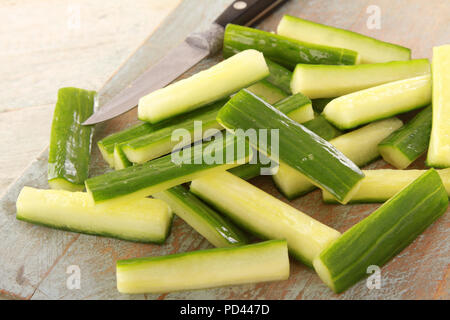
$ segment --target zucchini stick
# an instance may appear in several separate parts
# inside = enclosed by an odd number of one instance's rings
[[[241,129],[245,132],[249,130],[254,131],[259,141],[253,141],[249,138],[249,143],[260,151],[279,163],[290,167],[294,170],[305,175],[310,181],[334,194],[344,204],[357,189],[363,175],[359,168],[328,142],[288,117],[246,90],[242,90],[235,95],[230,100],[219,112],[217,119],[227,130],[234,131]],[[278,154],[270,154],[277,142],[267,141],[267,143],[261,143],[259,129],[273,130],[279,134],[279,149]]]
[[[210,175],[191,181],[191,191],[205,201],[227,216],[237,224],[246,230],[264,239],[286,239],[291,254],[297,259],[310,266],[314,257],[330,243],[339,237],[340,233],[316,220],[238,177],[228,172],[223,172],[214,175]]]
[[[228,57],[248,49],[254,49],[263,53],[265,57],[291,70],[293,70],[298,63],[316,64],[347,65],[351,65],[359,63],[359,55],[356,51],[322,45],[316,45],[311,43],[298,41],[293,39],[256,29],[232,24],[228,24],[225,30],[223,50],[224,57]]]
[[[425,172],[425,170],[402,170],[380,169],[375,170],[363,170],[365,176],[358,191],[352,198],[349,203],[370,203],[385,202]],[[437,171],[450,198],[450,168]],[[323,192],[322,194],[324,203],[339,203],[327,192]]]
[[[54,112],[50,140],[48,166],[48,183],[52,189],[60,189],[72,191],[80,191],[84,190],[84,181],[88,178],[90,156],[93,130],[94,126],[83,126],[82,123],[93,113],[95,92],[76,88],[61,88],[58,92],[58,98]]]
[[[394,132],[380,143],[378,147],[380,153],[384,160],[399,169],[405,169],[414,161],[427,150],[429,142],[432,123],[432,108],[429,106],[419,113],[410,121],[404,126]]]
[[[212,244],[217,247],[226,247],[239,246],[247,243],[246,238],[241,231],[228,221],[223,218],[216,212],[204,203],[193,194],[182,186],[176,186],[167,190],[154,194],[153,197],[162,200],[168,204],[177,216],[178,216],[204,237]]]
[[[230,248],[219,248],[174,254],[166,256],[152,257],[117,261],[117,287],[119,292],[128,294],[149,293],[158,293],[198,289],[276,280],[286,280],[289,276],[289,262],[286,241],[280,240],[276,241],[268,241],[249,245]]]
[[[109,237],[138,242],[163,243],[169,232],[172,220],[172,211],[166,203],[160,200],[145,198],[123,204],[105,205],[101,207],[92,204],[87,193],[81,192],[73,192],[62,190],[41,190],[25,186],[20,193],[16,203],[17,209],[16,219],[57,229]]]
[[[447,210],[448,204],[448,196],[440,178],[434,169],[430,169],[398,193],[374,212],[348,230],[314,259],[314,268],[322,280],[336,293],[342,292],[356,283],[367,275],[367,268],[372,265],[381,266],[385,264],[399,253]]]

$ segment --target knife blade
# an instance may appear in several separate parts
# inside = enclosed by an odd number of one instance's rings
[[[254,24],[267,15],[280,5],[288,0],[239,0],[233,2],[215,21],[207,30],[200,32],[191,34],[180,44],[171,50],[155,64],[148,69],[127,87],[105,104],[99,108],[96,112],[83,123],[83,125],[90,125],[108,120],[126,112],[137,106],[139,99],[143,96],[153,91],[161,88],[169,84],[185,72],[205,58],[218,52],[222,45],[224,31],[224,27],[229,23],[248,25]]]

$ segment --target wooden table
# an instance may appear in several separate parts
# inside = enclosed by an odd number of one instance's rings
[[[24,180],[24,175],[6,190],[8,186],[32,159],[38,158],[32,166],[34,171],[43,162],[38,153],[48,144],[49,130],[57,89],[64,86],[76,86],[102,91],[104,98],[113,95],[138,75],[145,66],[149,65],[192,30],[206,26],[231,0],[203,0],[200,8],[197,0],[186,0],[179,5],[179,0],[161,1],[134,1],[131,7],[124,1],[111,2],[74,0],[69,4],[53,0],[37,2],[21,0],[0,5],[0,17],[5,28],[0,29],[0,42],[7,50],[1,53],[0,100],[0,146],[4,151],[0,156],[0,194],[6,191],[6,197],[11,196]],[[14,254],[14,266],[4,269],[0,266],[0,293],[11,298],[33,299],[96,298],[265,298],[280,299],[351,298],[391,299],[404,298],[449,299],[450,295],[449,230],[450,224],[448,214],[431,227],[409,247],[383,269],[384,282],[382,289],[369,291],[364,284],[359,284],[343,295],[332,295],[312,271],[293,261],[290,281],[162,295],[123,296],[116,293],[113,272],[115,259],[162,253],[157,246],[137,245],[132,247],[126,242],[62,232],[31,226],[6,218],[0,228],[3,240],[11,240],[11,230],[18,227],[24,236],[17,234],[17,248],[4,248],[8,241],[0,241],[0,264],[5,257],[2,253]],[[405,0],[301,0],[291,1],[262,23],[261,29],[272,31],[283,14],[288,13],[316,21],[352,30],[412,48],[414,58],[431,58],[431,47],[450,42],[450,3],[445,1]],[[377,205],[339,206],[322,206],[318,191],[291,203],[323,222],[343,231],[372,211]],[[192,250],[209,247],[207,242],[177,218],[165,253]],[[66,290],[67,266],[82,264],[82,278],[96,281],[82,282],[82,290]],[[102,125],[101,136],[126,125],[136,117],[133,111],[120,118]],[[117,69],[170,12],[170,21],[166,20],[138,51],[137,58],[126,63],[126,71],[113,77]],[[381,11],[381,29],[369,29],[367,24],[369,5],[376,5]],[[258,178],[252,182],[280,198],[269,179]],[[3,212],[13,212],[14,199],[4,199],[0,200],[0,224]],[[370,168],[386,167],[385,163],[379,161]],[[190,73],[208,65],[212,60],[208,60]],[[24,173],[30,178],[30,169]],[[443,243],[439,248],[435,242]]]

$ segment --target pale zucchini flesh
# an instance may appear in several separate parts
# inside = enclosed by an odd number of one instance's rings
[[[361,63],[377,63],[393,61],[409,60],[411,56],[411,50],[401,46],[382,41],[354,32],[317,23],[288,15],[284,15],[279,24],[276,32],[281,35],[302,41],[310,42],[320,45],[325,45],[344,48],[358,52],[361,57]]]
[[[431,137],[426,161],[427,165],[440,168],[450,167],[450,44],[433,48],[432,72],[433,92],[433,113]]]
[[[430,65],[427,59],[419,59],[417,60],[399,61],[371,64],[362,64],[349,66],[339,65],[320,65],[298,64],[294,71],[291,84],[291,89],[293,93],[301,92],[311,99],[324,98],[333,98],[389,82],[420,76],[430,74]]]
[[[372,123],[358,129],[339,136],[329,141],[333,145],[357,165],[361,167],[370,163],[379,157],[378,144],[393,132],[402,126],[402,121],[396,118],[390,118]],[[302,174],[280,163],[278,171],[273,177],[274,182],[282,194],[289,199],[298,197],[315,189],[315,186]]]
[[[114,155],[115,145],[128,141],[140,136],[145,135],[154,131],[157,126],[147,123],[143,122],[134,125],[123,130],[109,135],[101,140],[97,142],[98,147],[104,159],[109,165],[110,167],[114,167]]]
[[[358,191],[348,203],[380,203],[386,201],[416,179],[426,171],[424,170],[403,170],[381,169],[375,170],[363,170],[365,176]],[[450,198],[450,168],[448,169],[437,170],[437,171]],[[330,193],[324,191],[322,194],[324,203],[338,203]]]
[[[289,262],[286,241],[282,240],[269,241],[243,246],[228,248],[219,248],[182,253],[165,256],[142,258],[118,261],[116,269],[118,291],[127,294],[150,293],[159,293],[207,288],[267,281],[286,280],[289,276]]]
[[[269,75],[269,70],[265,61],[263,54],[255,50],[246,50],[221,62],[206,70],[200,72],[186,79],[181,80],[149,94],[141,98],[138,105],[138,119],[154,123],[198,108],[223,98],[264,78]]]
[[[279,88],[266,80],[262,80],[258,82],[247,88],[247,90],[253,93],[261,98],[271,104],[273,104],[287,97],[287,94],[280,88]]]
[[[178,216],[204,237],[212,244],[217,247],[230,247],[243,245],[247,243],[247,240],[243,233],[230,222],[222,217],[210,207],[204,203],[188,190],[182,186],[177,186],[155,194],[152,197],[162,200],[168,204],[176,215]]]
[[[334,229],[325,225],[238,177],[229,172],[224,172],[214,175],[208,175],[192,181],[190,188],[192,192],[227,216],[239,226],[264,239],[286,239],[291,254],[297,259],[310,266],[314,257],[330,243],[339,237],[340,233]]]
[[[448,206],[448,196],[440,178],[434,169],[430,169],[399,192],[370,215],[349,229],[339,238],[317,256],[314,260],[313,264],[318,275],[331,289],[337,293],[343,292],[363,278],[367,276],[367,268],[373,265],[381,267],[405,248],[430,225],[446,211]]]
[[[123,152],[121,144],[116,144],[114,148],[114,169],[116,170],[120,170],[130,166],[134,164],[130,161],[128,159],[125,153]]]
[[[92,204],[87,193],[81,192],[73,192],[62,190],[42,190],[29,187],[24,187],[20,193],[16,203],[17,209],[17,219],[40,225],[58,229],[95,235],[117,238],[130,241],[164,243],[170,229],[172,218],[172,211],[165,202],[155,199],[144,198],[121,205],[107,205],[100,207]]]
[[[329,102],[322,113],[327,120],[340,129],[349,129],[377,120],[393,116],[426,106],[431,103],[431,79],[430,75],[427,75],[388,83],[378,86],[348,94],[337,98]]]

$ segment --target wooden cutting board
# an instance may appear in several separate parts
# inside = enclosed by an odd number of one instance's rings
[[[341,295],[333,294],[320,280],[312,270],[295,261],[291,262],[290,280],[270,283],[246,285],[157,295],[122,295],[116,291],[115,262],[119,259],[175,253],[210,248],[210,244],[180,219],[175,219],[171,234],[165,245],[148,245],[54,230],[15,220],[15,201],[23,185],[47,189],[47,150],[44,150],[9,188],[0,201],[0,293],[13,298],[26,299],[450,299],[450,218],[449,211],[381,270],[381,289],[368,289],[364,280]],[[412,48],[414,58],[431,58],[431,47],[450,42],[450,2],[437,0],[426,1],[420,0],[334,0],[293,0],[259,25],[264,30],[273,31],[282,15],[287,13],[323,23],[352,30]],[[185,0],[125,65],[125,69],[118,72],[106,83],[100,92],[102,101],[106,100],[119,91],[170,48],[178,43],[191,31],[207,26],[231,0],[208,1],[209,7],[198,7],[198,0]],[[319,190],[288,203],[342,232],[375,210],[380,205],[323,205]],[[130,112],[96,127],[95,141],[113,132],[123,129],[136,121],[136,111]],[[92,156],[91,174],[96,175],[109,170],[95,147]],[[274,187],[269,177],[260,177],[252,180],[255,185],[285,201]],[[372,13],[370,5],[376,5],[381,12],[381,29],[369,29],[367,22]],[[204,61],[187,73],[184,77],[199,71],[220,60],[219,56]],[[73,267],[80,271],[80,289],[69,289]],[[380,160],[370,165],[369,169],[390,167]],[[413,168],[423,168],[423,158],[414,163]]]

